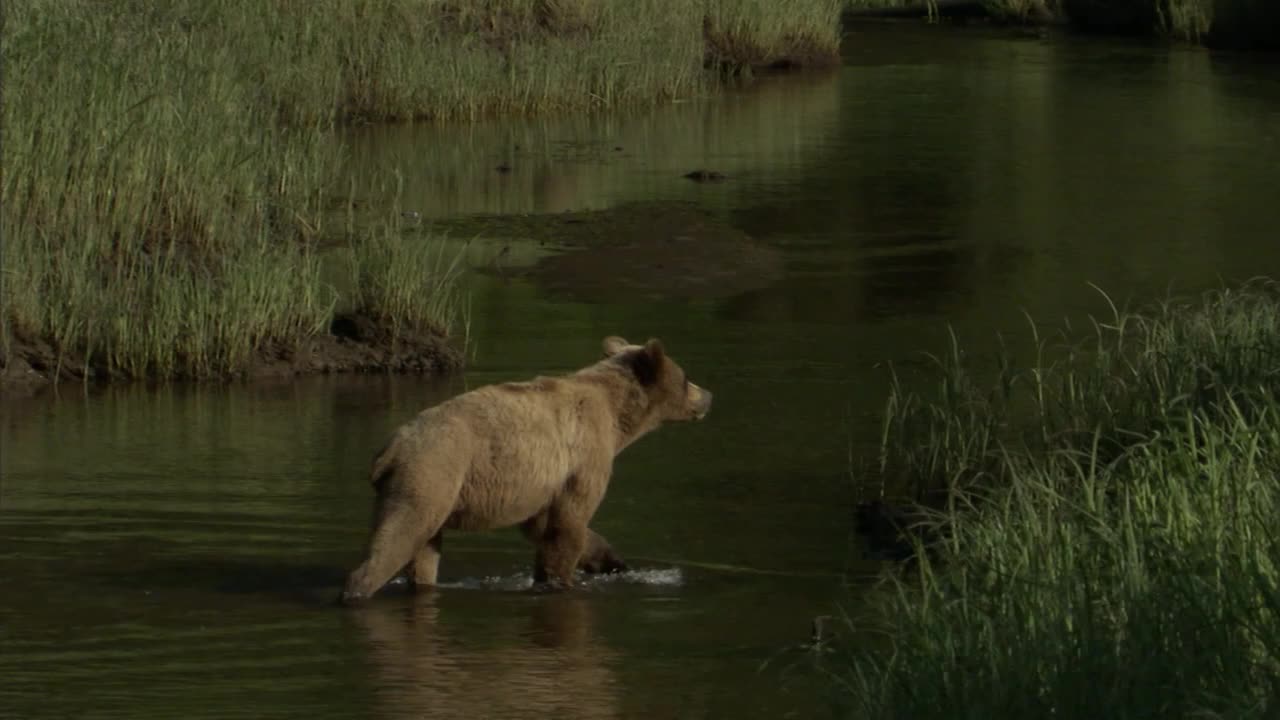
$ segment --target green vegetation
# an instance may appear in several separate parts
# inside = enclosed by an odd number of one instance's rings
[[[467,320],[463,314],[457,283],[465,256],[459,251],[447,256],[449,246],[444,237],[420,236],[417,242],[407,242],[397,223],[391,223],[383,230],[352,246],[350,255],[353,283],[350,291],[352,312],[368,319],[397,336],[404,330],[430,329],[443,335],[449,328],[440,324],[443,318]],[[431,268],[431,272],[424,275],[421,268]]]
[[[235,49],[214,45],[169,23],[157,25],[165,32],[147,32],[142,12],[111,12],[104,3],[20,3],[7,8],[5,34],[4,175],[2,216],[6,353],[15,338],[51,343],[59,361],[83,361],[109,372],[134,376],[207,375],[240,367],[258,342],[292,339],[321,330],[334,300],[320,288],[314,255],[302,244],[288,242],[316,221],[312,197],[326,169],[318,144],[303,137],[289,138],[269,123],[248,84],[237,80]]]
[[[1271,717],[1280,705],[1280,510],[1280,369],[1280,293],[1274,283],[1257,282],[1241,289],[1214,293],[1197,302],[1166,303],[1145,314],[1116,314],[1084,348],[1069,346],[1061,358],[1018,373],[1003,362],[991,383],[979,382],[959,350],[943,361],[938,398],[928,403],[896,386],[888,404],[882,460],[888,483],[907,480],[936,507],[926,523],[939,540],[908,569],[886,577],[887,588],[866,616],[855,621],[885,633],[886,647],[851,651],[841,698],[855,717]]]
[[[429,0],[287,2],[24,0],[7,5],[3,49],[6,78],[3,120],[5,163],[0,231],[4,235],[0,359],[7,366],[17,348],[41,347],[52,359],[105,375],[132,377],[213,376],[240,372],[262,347],[288,347],[326,330],[336,310],[355,305],[383,321],[448,331],[456,308],[453,275],[441,256],[393,229],[371,242],[331,205],[354,192],[338,180],[343,151],[334,128],[351,120],[466,119],[485,113],[609,108],[691,95],[711,87],[707,67],[737,73],[757,65],[830,60],[838,50],[838,0],[805,0],[782,11],[766,0],[595,2],[571,0],[452,2]],[[320,242],[337,236],[356,246],[355,297],[342,296],[321,278]]]

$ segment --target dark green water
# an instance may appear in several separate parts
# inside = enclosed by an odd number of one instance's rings
[[[1122,303],[1199,290],[1257,274],[1280,274],[1280,74],[1275,63],[1062,38],[1044,39],[906,26],[856,29],[838,74],[769,84],[752,92],[622,117],[484,124],[462,129],[379,129],[356,138],[359,178],[394,166],[404,177],[405,204],[429,218],[479,212],[560,212],[644,200],[693,200],[778,251],[778,277],[730,297],[684,298],[550,292],[531,282],[481,275],[471,295],[472,368],[441,383],[409,378],[315,378],[269,385],[61,392],[3,406],[0,502],[0,717],[585,717],[821,717],[826,683],[805,669],[810,618],[859,601],[859,575],[874,568],[850,533],[851,462],[871,461],[888,364],[945,348],[948,324],[975,353],[990,352],[997,331],[1025,345],[1026,313],[1048,324],[1106,310],[1093,282]],[[477,384],[572,369],[595,359],[603,335],[660,336],[694,379],[715,392],[716,405],[704,424],[666,428],[625,452],[595,524],[637,567],[637,572],[560,596],[524,592],[531,554],[515,532],[452,536],[447,543],[441,592],[416,599],[396,591],[358,612],[330,605],[364,543],[369,503],[367,463],[391,429],[425,405]],[[496,237],[473,245],[473,261],[502,244],[515,264],[536,259],[534,249]],[[701,186],[679,177],[698,166],[724,171],[731,181]]]

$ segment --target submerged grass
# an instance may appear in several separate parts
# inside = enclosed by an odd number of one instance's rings
[[[1280,534],[1274,521],[1280,509],[1280,294],[1273,283],[1260,281],[1240,289],[1215,293],[1195,302],[1166,303],[1142,315],[1116,313],[1111,323],[1099,324],[1089,348],[1020,373],[1002,365],[993,384],[978,383],[958,353],[941,363],[944,373],[937,399],[927,403],[896,388],[889,404],[882,461],[884,470],[938,491],[932,525],[940,541],[910,569],[889,577],[871,613],[857,621],[886,634],[887,647],[850,653],[840,688],[850,717],[1271,717],[1280,707]]]
[[[375,232],[356,267],[358,296],[342,297],[321,275],[317,240],[353,231],[327,228],[323,198],[344,195],[338,181],[342,149],[334,126],[355,119],[465,119],[488,113],[611,108],[691,95],[710,87],[708,67],[732,71],[758,64],[831,59],[838,50],[838,0],[800,0],[783,12],[764,0],[594,2],[589,0],[390,0],[257,3],[246,0],[122,0],[23,0],[6,5],[2,52],[6,72],[3,114],[4,173],[0,203],[4,295],[0,307],[0,358],[7,366],[19,346],[102,375],[133,377],[213,376],[242,371],[260,347],[293,345],[326,329],[337,307],[354,304],[386,322],[447,330],[456,309],[455,274],[434,252]]]

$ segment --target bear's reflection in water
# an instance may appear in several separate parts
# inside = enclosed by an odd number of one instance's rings
[[[520,594],[519,602],[526,610],[514,623],[487,624],[489,637],[476,637],[454,616],[454,623],[444,619],[454,608],[440,608],[437,593],[429,592],[406,598],[405,603],[377,603],[355,610],[351,615],[367,636],[372,677],[382,718],[490,719],[544,717],[562,719],[600,720],[619,717],[616,698],[617,682],[612,669],[616,656],[594,633],[591,598],[575,593]]]

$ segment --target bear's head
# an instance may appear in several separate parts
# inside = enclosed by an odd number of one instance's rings
[[[635,377],[648,399],[648,408],[657,422],[699,420],[703,419],[709,411],[712,403],[712,393],[690,381],[681,367],[667,354],[661,341],[653,337],[643,345],[632,344],[619,336],[608,336],[603,341],[604,354],[606,358],[627,368]]]

